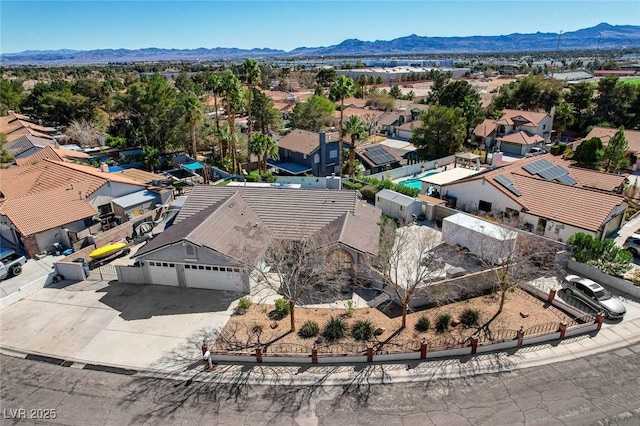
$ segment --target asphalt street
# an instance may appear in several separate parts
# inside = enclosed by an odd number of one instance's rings
[[[182,381],[125,375],[63,367],[42,362],[2,356],[1,398],[2,424],[120,425],[125,424],[290,425],[518,425],[640,425],[640,343],[629,347],[591,357],[505,373],[481,375],[465,378],[386,385],[371,385],[366,378],[386,366],[362,366],[360,373],[351,383],[339,386],[324,386],[320,377],[316,385],[296,387],[278,385],[277,378],[260,385],[247,385],[250,368],[230,383],[222,384],[207,380],[209,373],[197,372],[191,380]],[[37,419],[47,414],[49,419]]]

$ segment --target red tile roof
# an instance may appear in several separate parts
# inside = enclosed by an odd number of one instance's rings
[[[521,125],[537,126],[549,114],[545,113],[506,109],[505,109],[501,118],[495,122],[498,124],[512,125],[516,124]]]
[[[589,133],[583,140],[587,140],[591,139],[595,137],[599,138],[606,147],[611,139],[619,129],[613,128],[594,127]],[[640,131],[636,130],[624,130],[625,136],[628,143],[628,151],[633,152],[640,152]]]
[[[544,142],[544,138],[538,135],[533,135],[527,132],[523,131],[518,131],[520,132],[511,133],[507,135],[497,138],[497,140],[512,143],[523,145],[531,145],[538,144]]]

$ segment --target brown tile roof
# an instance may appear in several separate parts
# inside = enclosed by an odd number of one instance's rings
[[[497,126],[495,120],[485,119],[483,122],[477,125],[473,132],[473,134],[479,137],[488,137],[495,133]]]
[[[533,135],[525,131],[518,131],[520,132],[511,133],[507,135],[497,138],[497,140],[512,143],[523,145],[531,145],[538,144],[544,142],[544,138],[538,135]]]
[[[619,129],[612,128],[594,127],[589,133],[583,140],[588,140],[595,137],[599,138],[606,147],[611,139]],[[624,130],[625,136],[628,143],[628,152],[640,152],[640,131],[636,130]]]
[[[53,144],[55,142],[51,139],[35,137],[30,135],[23,135],[5,144],[4,147],[13,157],[17,156],[35,147],[45,147]]]
[[[338,242],[363,253],[377,254],[379,246],[379,232],[380,210],[363,202],[358,202],[356,208],[357,214],[346,212],[324,227],[316,232],[316,235],[325,241],[333,242]]]
[[[435,205],[441,205],[446,203],[446,200],[439,199],[425,194],[422,194],[415,198],[420,201]]]
[[[288,150],[308,155],[310,154],[319,148],[319,133],[305,130],[295,129],[277,141],[279,147]],[[330,134],[327,134],[327,142],[330,142]]]
[[[538,126],[543,119],[549,115],[545,113],[506,109],[505,109],[501,118],[495,122],[498,124],[513,125],[516,123],[519,125]]]
[[[58,188],[44,191],[13,199],[5,200],[0,206],[0,213],[7,216],[23,236],[30,235],[61,226],[96,215],[97,211],[84,197],[84,193],[76,188],[69,187],[65,188]]]
[[[398,125],[398,130],[412,131],[414,128],[418,128],[422,125],[422,121],[420,120],[415,120],[413,121],[404,123],[403,125],[399,126]]]
[[[58,154],[56,150],[49,146],[41,149],[26,157],[20,158],[17,157],[15,161],[17,165],[22,166],[31,164],[35,164],[46,159],[57,161],[64,161],[64,158]]]
[[[14,141],[22,136],[27,135],[53,140],[53,137],[47,134],[40,132],[34,130],[26,127],[22,127],[5,135],[8,142]]]
[[[344,105],[347,106],[352,106],[352,107],[364,109],[364,108],[367,104],[367,99],[355,98],[356,97],[351,97],[349,98],[345,98],[344,101]],[[339,100],[336,104],[339,105],[341,104]]]
[[[137,182],[141,184],[145,184],[149,185],[153,183],[153,181],[158,181],[163,182],[167,180],[166,176],[134,168],[130,168],[110,174],[123,176],[127,178]]]
[[[372,110],[362,108],[346,107],[343,115],[345,120],[354,115],[362,118],[367,116],[372,117],[379,117],[386,113],[382,111]],[[340,111],[334,111],[334,119],[339,120],[340,118]]]
[[[382,126],[389,126],[397,122],[398,122],[399,118],[400,118],[400,114],[396,112],[386,112],[382,115],[381,115],[378,121],[378,124]]]
[[[591,231],[598,231],[608,218],[613,210],[624,203],[624,198],[618,195],[604,193],[591,190],[538,179],[529,176],[519,175],[512,175],[515,186],[523,193],[522,199],[527,211],[535,215]]]
[[[0,192],[7,198],[14,198],[60,188],[68,188],[72,187],[77,190],[81,190],[85,196],[89,195],[109,181],[141,186],[139,182],[122,176],[109,174],[92,167],[54,161],[46,159],[37,163],[8,169],[0,169]]]

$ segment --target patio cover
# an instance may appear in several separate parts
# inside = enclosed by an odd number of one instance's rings
[[[312,168],[307,167],[307,166],[296,163],[288,162],[275,162],[271,160],[268,160],[267,163],[269,166],[274,167],[281,170],[294,175],[298,175],[312,171]]]

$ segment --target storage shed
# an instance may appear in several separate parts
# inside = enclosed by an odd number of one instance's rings
[[[391,190],[384,189],[375,194],[375,205],[382,210],[382,213],[390,217],[397,219],[403,224],[407,224],[413,222],[413,214],[417,217],[422,214],[422,202],[410,197]]]

